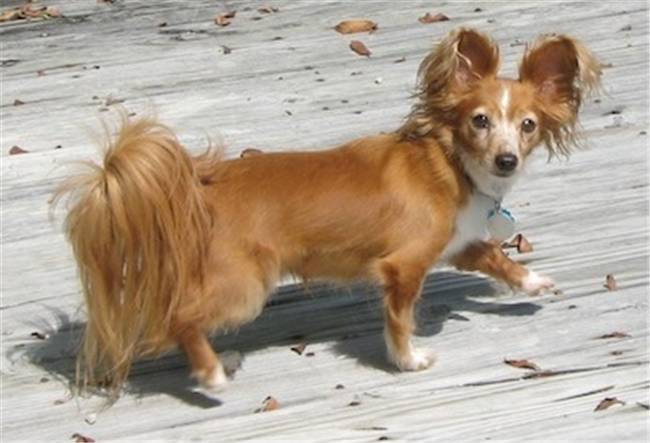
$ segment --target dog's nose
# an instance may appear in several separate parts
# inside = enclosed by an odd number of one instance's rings
[[[512,172],[516,168],[518,163],[518,159],[516,155],[512,154],[499,154],[495,159],[495,163],[499,171],[506,172]]]

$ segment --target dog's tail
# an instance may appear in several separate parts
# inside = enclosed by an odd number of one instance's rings
[[[77,385],[83,389],[91,385],[104,385],[114,394],[118,394],[135,357],[157,355],[173,343],[170,329],[182,299],[186,301],[199,291],[205,275],[205,257],[211,220],[206,207],[196,161],[185,150],[171,131],[150,117],[134,121],[124,119],[118,134],[106,149],[102,167],[92,163],[88,172],[64,182],[55,194],[54,203],[67,193],[72,194],[71,207],[67,216],[65,226],[78,266],[86,304],[88,321],[77,363]],[[205,155],[199,159],[203,165],[207,159]]]

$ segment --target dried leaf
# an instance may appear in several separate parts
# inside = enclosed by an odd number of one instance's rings
[[[279,8],[272,6],[264,6],[257,9],[258,12],[267,14],[271,14],[279,11]]]
[[[359,55],[369,57],[371,54],[371,52],[362,42],[357,40],[354,40],[350,42],[350,49]]]
[[[621,405],[625,405],[625,402],[620,400],[615,397],[608,397],[604,399],[595,407],[594,412],[603,410],[607,409],[612,406],[617,404]]]
[[[345,389],[345,386],[342,384],[337,384],[335,387],[336,390],[340,390]]]
[[[502,242],[501,247],[505,249],[513,248],[517,248],[519,253],[523,253],[532,252],[533,250],[532,244],[530,244],[528,240],[522,235],[524,234],[519,233],[511,240],[507,242]]]
[[[13,103],[14,106],[18,106],[26,104],[25,103],[25,102],[19,99],[15,99]]]
[[[630,335],[624,332],[616,331],[611,333],[610,333],[597,337],[600,339],[620,338],[624,338],[631,337]]]
[[[36,6],[27,4],[21,7],[21,11],[24,17],[33,18],[39,18],[43,16],[46,12],[46,6]]]
[[[358,400],[354,400],[352,401],[347,405],[353,407],[361,405],[361,402]]]
[[[614,291],[617,290],[617,283],[615,278],[613,274],[608,274],[606,277],[606,282],[604,286],[606,288],[610,291]]]
[[[230,12],[218,15],[214,17],[214,23],[220,26],[227,26],[231,23],[231,19],[232,19],[236,16],[236,11],[232,11]]]
[[[75,439],[75,443],[93,443],[97,441],[92,438],[78,433],[74,433],[71,437],[71,438]]]
[[[347,34],[363,32],[370,32],[375,31],[378,27],[377,23],[371,20],[365,19],[361,19],[357,20],[345,20],[336,25],[334,29],[338,32],[342,34]]]
[[[311,357],[315,356],[315,353],[313,352],[309,352],[305,353],[306,358],[307,357]]]
[[[30,152],[25,150],[19,146],[12,146],[10,150],[9,151],[9,155],[28,154],[26,153]]]
[[[438,14],[433,15],[427,12],[424,16],[418,18],[419,23],[427,24],[444,21],[448,21],[449,19],[447,16],[441,13],[436,13]]]
[[[526,253],[534,251],[532,246],[525,237],[521,234],[520,234],[518,235],[519,239],[517,246],[517,251],[520,253]]]
[[[21,14],[21,13],[20,9],[11,9],[3,11],[0,14],[0,22],[11,21],[21,19],[25,17]]]
[[[504,363],[514,367],[526,369],[530,369],[536,371],[540,371],[541,369],[539,366],[534,363],[524,359],[517,360],[511,359],[504,359]]]
[[[267,412],[279,409],[280,405],[278,401],[274,398],[272,396],[268,396],[262,403],[262,406],[254,411],[255,413],[266,412]]]
[[[260,150],[255,148],[245,148],[240,154],[240,158],[245,158],[258,155],[263,154],[263,151]]]
[[[290,348],[291,350],[299,355],[302,355],[307,345],[305,344],[307,343],[299,343],[299,344],[294,346]]]

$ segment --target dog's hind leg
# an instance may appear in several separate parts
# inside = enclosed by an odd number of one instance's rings
[[[211,390],[217,390],[225,386],[227,382],[227,376],[223,365],[208,340],[207,335],[195,326],[188,326],[177,337],[178,342],[188,359],[191,367],[191,375],[204,387]]]

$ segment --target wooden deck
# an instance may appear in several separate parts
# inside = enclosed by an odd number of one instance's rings
[[[227,10],[222,2],[120,0],[113,4],[67,0],[46,4],[58,6],[65,17],[50,20],[0,23],[2,51],[0,118],[2,247],[1,316],[2,441],[72,441],[76,432],[101,441],[205,441],[266,440],[335,441],[419,440],[426,441],[532,440],[648,441],[648,283],[648,136],[649,26],[647,1],[586,2],[361,2],[269,1],[278,11],[269,15],[256,10],[263,2],[224,1],[237,14],[228,27],[215,26],[212,17]],[[101,398],[70,399],[68,388],[83,317],[74,264],[59,223],[48,220],[48,199],[55,186],[72,170],[65,163],[97,156],[90,134],[118,102],[137,114],[151,109],[178,131],[186,145],[199,152],[209,135],[223,140],[230,156],[251,145],[267,150],[324,148],[356,137],[396,128],[407,112],[417,66],[434,41],[458,25],[477,27],[494,35],[501,45],[505,73],[513,74],[526,42],[543,32],[568,32],[582,39],[605,63],[603,96],[587,101],[583,115],[587,148],[566,161],[547,164],[541,151],[524,179],[506,202],[520,220],[519,230],[534,244],[534,252],[516,257],[556,279],[563,294],[533,298],[512,293],[482,277],[438,269],[429,276],[420,308],[418,345],[436,349],[439,362],[429,371],[410,374],[394,373],[384,362],[379,301],[370,288],[284,287],[257,321],[235,333],[213,339],[217,348],[241,351],[244,363],[227,390],[214,398],[193,390],[184,359],[178,354],[136,365],[128,393],[109,409],[97,414]],[[380,24],[375,33],[342,36],[332,29],[340,20],[365,16]],[[505,365],[503,359],[529,359],[547,372],[534,372]],[[373,53],[368,59],[347,49],[351,39],[362,40]],[[449,21],[423,25],[416,20],[426,12],[447,14]],[[281,404],[276,411],[255,413],[268,395]],[[594,413],[596,406],[607,396],[626,402]],[[611,292],[604,288],[606,274],[614,274],[619,289]],[[302,356],[290,350],[291,345],[308,343]],[[30,153],[8,156],[14,144]],[[2,1],[2,10],[20,2]]]

